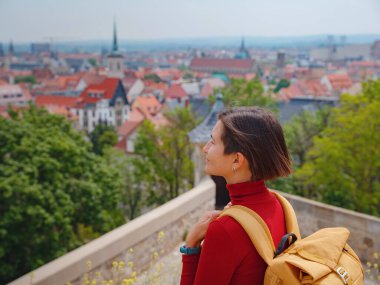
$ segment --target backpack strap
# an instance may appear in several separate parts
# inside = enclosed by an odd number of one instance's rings
[[[277,192],[272,191],[271,189],[271,193],[273,193],[280,202],[282,206],[285,218],[287,233],[294,233],[299,241],[301,238],[300,232],[295,212],[292,206],[286,198],[285,198]]]
[[[249,208],[239,205],[235,205],[223,210],[219,217],[225,216],[229,216],[233,218],[243,227],[259,254],[268,265],[270,264],[276,254],[276,250],[269,228],[260,216]],[[301,239],[301,237],[295,212],[291,204],[280,194],[271,190],[271,193],[273,193],[279,201],[283,209],[287,232],[289,234],[294,234],[297,239]]]
[[[225,216],[229,216],[235,219],[244,229],[251,240],[256,249],[259,254],[268,265],[273,260],[275,249],[272,237],[269,229],[266,224],[258,214],[248,208],[239,205],[235,205],[223,210],[219,217]]]

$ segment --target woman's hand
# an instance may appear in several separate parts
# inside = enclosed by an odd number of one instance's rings
[[[224,211],[225,210],[232,206],[232,202],[230,202],[224,207]]]
[[[192,228],[187,236],[185,244],[186,247],[199,247],[201,243],[205,236],[208,227],[210,223],[218,217],[221,212],[222,211],[207,211]]]

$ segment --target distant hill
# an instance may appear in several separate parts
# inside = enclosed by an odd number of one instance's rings
[[[216,48],[220,47],[231,48],[240,46],[241,37],[210,37],[208,38],[190,38],[168,39],[146,40],[119,40],[119,46],[122,50],[129,51],[135,51],[142,50],[146,51],[153,50],[174,50],[192,48]],[[278,48],[301,47],[319,47],[327,45],[329,35],[312,35],[314,36],[265,37],[245,36],[245,43],[248,48]],[[112,39],[106,40],[90,40],[82,41],[60,42],[54,43],[54,48],[64,52],[81,52],[85,51],[92,52],[98,52],[103,49],[110,50]],[[346,35],[344,39],[344,44],[371,44],[376,40],[380,40],[380,34],[370,34],[366,35]],[[30,44],[15,44],[15,51],[30,51]],[[342,44],[341,39],[341,35],[333,35],[335,44]]]

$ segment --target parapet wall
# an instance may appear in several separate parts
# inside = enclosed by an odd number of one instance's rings
[[[365,261],[376,252],[380,253],[380,219],[375,217],[363,214],[337,207],[317,202],[307,199],[285,193],[279,192],[285,197],[286,197],[293,206],[296,212],[301,233],[302,236],[307,236],[321,228],[330,227],[345,227],[349,229],[351,234],[349,240],[350,245],[360,257],[362,261]]]
[[[133,258],[134,266],[139,272],[150,267],[152,255],[157,252],[161,255],[165,255],[181,242],[183,237],[204,211],[213,209],[215,201],[215,186],[211,179],[205,179],[194,189],[151,211],[83,246],[37,269],[31,274],[27,274],[12,282],[11,285],[63,285],[70,281],[72,285],[81,283],[79,278],[84,276],[87,271],[86,261],[90,260],[92,264],[92,270],[111,274],[112,262],[115,260],[127,262],[130,258],[129,249],[133,248]],[[302,236],[306,236],[323,227],[347,227],[351,233],[349,242],[363,262],[375,252],[380,252],[380,219],[340,208],[328,205],[285,193],[280,193],[288,199],[293,206],[297,214]],[[165,236],[161,242],[157,242],[157,238],[162,230]]]
[[[69,280],[73,284],[80,284],[80,279],[87,273],[87,260],[91,261],[92,271],[101,271],[103,276],[111,275],[112,262],[123,260],[126,264],[131,253],[129,249],[133,248],[133,257],[134,267],[139,271],[147,269],[151,263],[154,253],[164,255],[180,243],[183,237],[189,229],[199,218],[202,213],[214,208],[215,198],[215,186],[211,179],[207,179],[191,190],[165,204],[96,239],[37,269],[32,273],[27,274],[12,282],[11,285],[65,285]],[[165,236],[160,243],[156,240],[161,231]]]

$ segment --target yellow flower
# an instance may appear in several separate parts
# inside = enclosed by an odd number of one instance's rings
[[[92,265],[92,264],[91,260],[87,260],[86,263],[87,269],[90,270]]]
[[[119,264],[119,270],[123,269],[123,268],[125,265],[124,261],[120,261]]]
[[[71,285],[71,283],[72,282],[68,281],[67,280],[66,285]]]
[[[374,252],[373,257],[376,259],[378,259],[379,256],[377,252]]]
[[[127,263],[127,267],[128,267],[132,268],[134,264],[132,261],[130,261]]]
[[[373,266],[376,270],[378,268],[378,264],[376,263],[374,263]]]
[[[98,270],[95,274],[95,277],[98,278],[101,276],[101,272],[99,271]]]
[[[368,268],[371,268],[371,264],[372,266],[371,262],[367,262],[366,264]]]
[[[115,268],[118,266],[118,262],[117,261],[113,261],[112,263],[112,267]]]
[[[132,248],[130,248],[129,251],[130,253],[134,253],[134,249]]]
[[[136,271],[133,271],[131,276],[134,278],[135,278],[137,274]]]
[[[153,258],[156,259],[158,258],[158,253],[156,252],[153,253]]]
[[[160,231],[158,234],[158,240],[162,239],[164,236],[165,235],[163,231]]]

